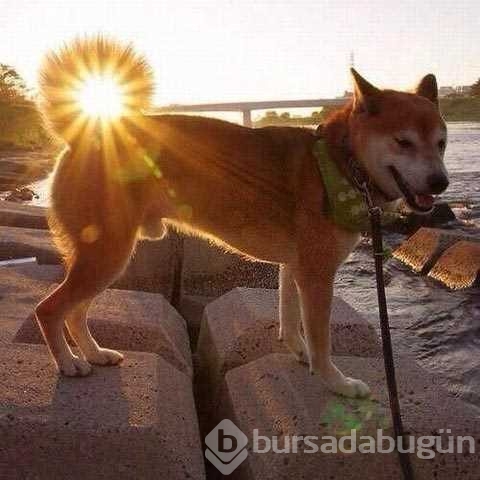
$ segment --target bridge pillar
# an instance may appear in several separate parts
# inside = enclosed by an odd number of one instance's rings
[[[252,127],[251,110],[244,110],[242,111],[243,115],[243,125],[247,127]]]

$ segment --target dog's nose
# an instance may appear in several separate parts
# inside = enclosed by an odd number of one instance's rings
[[[431,194],[437,194],[441,193],[449,186],[449,181],[447,177],[443,174],[433,174],[428,177],[427,181]]]

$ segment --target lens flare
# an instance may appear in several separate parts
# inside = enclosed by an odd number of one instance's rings
[[[124,110],[125,104],[125,100],[124,95],[120,86],[114,77],[98,76],[92,76],[85,79],[78,91],[77,100],[84,114],[91,117],[112,119],[120,116]]]
[[[149,119],[143,112],[151,107],[151,101],[154,89],[153,73],[145,58],[136,52],[131,44],[125,43],[101,35],[91,37],[79,38],[46,54],[39,72],[39,106],[50,130],[61,142],[80,144],[86,148],[100,142],[105,158],[108,157],[111,164],[115,164],[118,147],[124,150],[135,143],[132,132],[151,128]]]

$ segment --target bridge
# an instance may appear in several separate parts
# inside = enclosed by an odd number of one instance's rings
[[[336,99],[317,99],[295,100],[262,101],[252,102],[213,103],[207,104],[179,105],[175,104],[167,106],[154,108],[148,111],[151,115],[166,113],[220,112],[238,112],[243,114],[243,126],[252,127],[252,119],[251,112],[257,110],[266,110],[278,108],[282,109],[293,108],[307,108],[336,107],[344,105],[348,98],[338,98]]]

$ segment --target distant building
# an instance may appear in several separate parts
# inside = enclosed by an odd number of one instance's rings
[[[459,86],[456,87],[456,91],[458,94],[467,96],[470,95],[471,91],[471,86],[469,85]]]
[[[462,85],[464,86],[443,86],[439,88],[439,97],[444,98],[444,97],[453,96],[466,96],[470,95],[471,90],[471,86],[467,85]]]
[[[454,88],[450,86],[441,86],[438,91],[438,93],[439,97],[443,98],[444,97],[455,94],[456,92]]]

